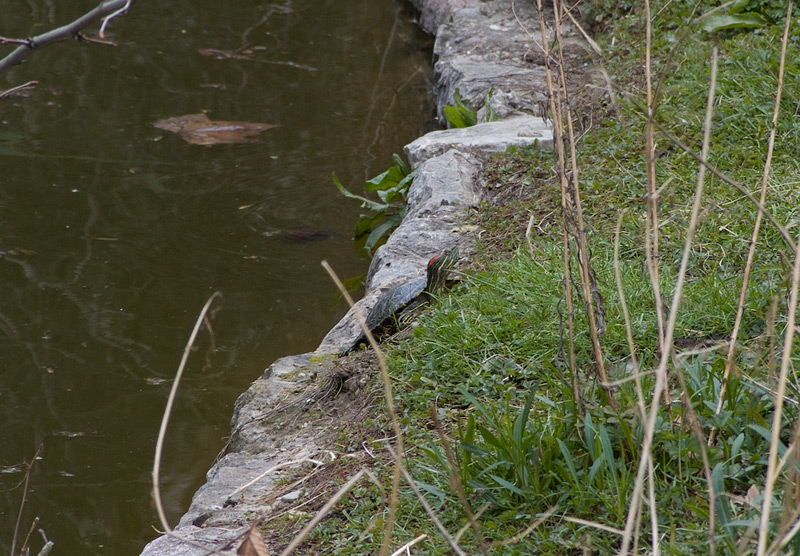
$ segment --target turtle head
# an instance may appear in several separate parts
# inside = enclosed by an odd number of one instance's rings
[[[447,274],[455,265],[459,257],[459,252],[457,246],[452,248],[430,259],[427,266],[427,283],[426,290],[430,293],[435,293],[441,290],[445,284]]]

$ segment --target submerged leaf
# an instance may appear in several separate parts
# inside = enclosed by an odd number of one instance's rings
[[[230,121],[212,121],[203,113],[173,117],[157,121],[153,125],[157,128],[176,133],[186,141],[191,144],[210,146],[215,144],[249,142],[247,138],[277,126],[273,124]]]

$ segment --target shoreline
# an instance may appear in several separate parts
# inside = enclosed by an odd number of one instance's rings
[[[479,230],[465,224],[468,213],[478,209],[484,195],[480,181],[485,158],[515,145],[552,146],[552,128],[538,115],[540,102],[547,99],[542,55],[536,46],[538,18],[532,6],[517,7],[514,13],[511,0],[411,0],[421,15],[419,25],[436,36],[433,66],[437,111],[441,123],[444,109],[457,88],[465,102],[475,110],[482,107],[487,91],[493,88],[492,107],[501,120],[467,128],[434,131],[405,146],[405,155],[418,173],[410,189],[407,214],[401,225],[375,254],[367,278],[367,293],[355,306],[366,312],[388,288],[408,279],[423,275],[428,258],[450,247],[458,246],[463,259],[471,259]],[[306,410],[324,399],[331,404],[324,419],[345,422],[349,419],[364,419],[357,401],[363,397],[374,361],[372,353],[362,350],[349,356],[345,365],[340,357],[361,334],[352,308],[322,341],[314,352],[283,357],[273,362],[235,403],[229,443],[207,474],[207,481],[195,494],[191,504],[174,530],[178,535],[209,547],[233,546],[259,516],[303,497],[302,489],[288,487],[270,471],[315,464],[315,472],[324,464],[349,455],[334,452],[330,431]],[[163,535],[147,544],[141,556],[198,555],[208,552],[197,545]],[[564,45],[575,68],[585,68],[588,56],[578,31],[570,26],[563,31],[569,42]],[[292,415],[288,422],[266,423],[268,417]],[[335,401],[327,397],[336,386]]]

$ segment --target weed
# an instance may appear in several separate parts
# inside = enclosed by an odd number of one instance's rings
[[[393,154],[395,164],[381,174],[364,183],[364,192],[375,192],[380,200],[376,201],[352,193],[344,187],[334,172],[332,176],[333,182],[343,196],[360,201],[362,209],[368,210],[373,214],[361,215],[356,225],[354,235],[356,239],[367,236],[364,248],[369,255],[373,254],[376,248],[380,246],[390,234],[401,222],[406,212],[408,190],[417,170],[411,170],[398,154]]]
[[[453,94],[453,102],[455,106],[444,106],[444,112],[445,118],[453,128],[463,128],[473,126],[478,123],[478,117],[477,112],[470,109],[464,102],[460,95],[460,91],[457,87]],[[490,101],[494,91],[495,90],[491,89],[486,93],[484,102],[485,114],[485,122],[497,121],[498,117],[491,105]]]

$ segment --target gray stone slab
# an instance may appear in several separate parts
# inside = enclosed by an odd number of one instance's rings
[[[436,131],[426,134],[405,147],[405,152],[412,167],[416,167],[423,161],[454,149],[462,154],[482,155],[503,152],[513,146],[537,146],[548,149],[552,148],[553,142],[552,127],[540,118],[526,115],[518,115],[505,120],[480,124],[471,127]],[[449,189],[448,185],[443,183],[439,186],[444,190]]]

